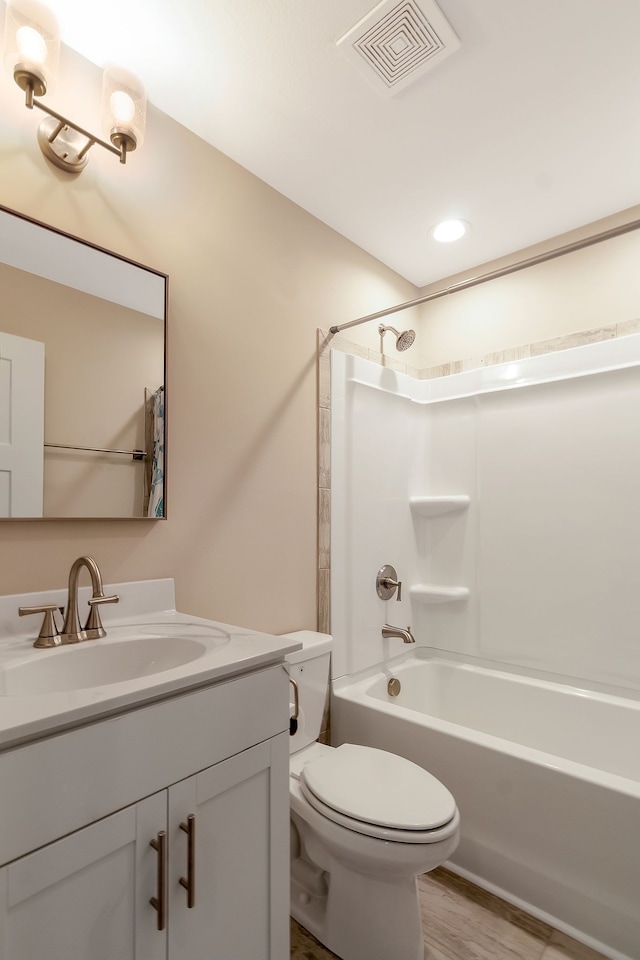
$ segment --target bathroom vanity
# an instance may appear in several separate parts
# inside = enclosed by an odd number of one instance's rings
[[[0,640],[0,956],[5,960],[167,960],[217,957],[236,960],[287,960],[289,943],[288,677],[281,664],[285,654],[299,647],[297,642],[185,616],[174,609],[172,580],[109,586],[122,602],[103,615],[108,637],[66,649],[34,650],[26,636]],[[14,608],[27,603],[64,602],[58,590],[44,594],[0,599],[0,628],[5,635]],[[91,680],[94,669],[104,678]]]

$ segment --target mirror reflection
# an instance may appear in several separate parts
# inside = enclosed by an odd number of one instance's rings
[[[0,207],[0,519],[165,517],[164,476],[165,351],[167,276]]]

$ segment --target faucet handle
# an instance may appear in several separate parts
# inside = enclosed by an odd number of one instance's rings
[[[111,595],[107,596],[101,595],[90,597],[87,601],[90,606],[112,603],[118,603],[120,599],[119,595]]]
[[[44,617],[40,632],[34,643],[34,647],[41,648],[46,648],[60,645],[62,641],[55,620],[55,611],[60,608],[55,604],[50,604],[31,607],[19,607],[19,616],[24,616],[39,613],[43,613]]]
[[[114,595],[106,596],[101,595],[92,597],[88,601],[90,611],[83,630],[86,631],[92,630],[97,631],[97,635],[102,636],[106,635],[100,618],[99,605],[103,604],[119,602],[119,595]]]
[[[382,586],[393,591],[397,588],[397,592],[396,601],[401,601],[402,595],[402,582],[389,577],[385,577],[381,581]]]
[[[387,600],[392,598],[395,591],[397,588],[397,595],[396,600],[400,602],[402,594],[402,582],[398,580],[398,576],[395,569],[392,565],[386,564],[377,572],[376,583],[376,590],[380,599]]]

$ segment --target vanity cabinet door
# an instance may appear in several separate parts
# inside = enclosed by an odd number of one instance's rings
[[[160,960],[166,958],[166,933],[157,931],[157,914],[148,902],[156,890],[156,855],[149,842],[166,824],[166,793],[162,792],[42,848],[7,865],[0,870],[0,957],[4,960],[139,960]]]
[[[285,960],[289,957],[288,858],[289,829],[288,766],[288,734],[283,734],[240,753],[169,788],[169,917],[169,960],[209,960],[213,957],[241,960]],[[180,878],[188,879],[188,834],[179,827],[193,814],[195,827],[194,905],[188,906],[186,889],[180,884]]]

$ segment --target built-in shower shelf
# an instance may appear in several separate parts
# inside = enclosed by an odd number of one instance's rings
[[[448,603],[465,600],[469,597],[470,593],[469,588],[462,586],[445,586],[430,584],[419,584],[410,587],[410,597],[418,602],[426,604]]]
[[[435,517],[446,513],[462,511],[468,508],[470,503],[470,497],[467,495],[450,495],[446,496],[416,496],[410,497],[410,507],[413,513],[420,516],[429,517]]]

